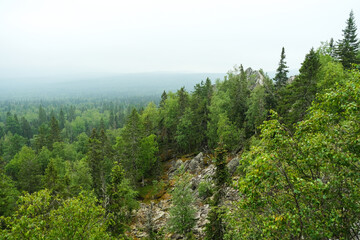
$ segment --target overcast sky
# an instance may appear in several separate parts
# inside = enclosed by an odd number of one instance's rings
[[[360,0],[300,0],[296,1],[284,0],[175,0],[28,0],[0,0],[0,78],[12,77],[83,74],[107,74],[166,71],[175,72],[216,72],[225,73],[235,65],[242,64],[246,67],[261,68],[267,71],[275,71],[279,61],[281,49],[284,45],[288,64],[291,69],[298,69],[306,53],[313,47],[317,48],[321,41],[340,38],[351,8],[354,12],[357,26],[360,27]]]

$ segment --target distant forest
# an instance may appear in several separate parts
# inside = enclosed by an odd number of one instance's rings
[[[74,97],[69,89],[53,98],[49,97],[58,89],[50,86],[33,92],[45,91],[36,98],[13,98],[18,92],[1,94],[0,109],[0,239],[130,239],[129,227],[133,220],[133,215],[143,198],[141,192],[150,187],[155,188],[163,173],[165,161],[203,152],[212,157],[216,172],[209,191],[211,209],[209,213],[205,239],[359,239],[360,229],[360,62],[359,41],[352,11],[344,27],[342,39],[325,41],[317,48],[309,48],[297,76],[290,78],[286,58],[285,48],[279,49],[280,57],[275,77],[271,78],[261,70],[244,69],[242,65],[234,67],[221,79],[217,76],[201,77],[194,87],[177,86],[176,91],[165,91],[155,96],[150,91],[167,78],[166,73],[156,82],[134,84],[127,95],[117,96],[123,90],[111,89],[120,87],[114,78],[108,81],[113,85],[103,86],[109,94],[92,95],[104,82],[95,81],[87,87],[80,82],[73,85],[75,89],[82,89],[83,93]],[[189,180],[179,177],[172,194],[174,209],[171,214],[183,222],[171,221],[166,231],[177,234],[184,239],[193,239],[194,214],[182,201],[182,196],[189,198]],[[239,190],[240,198],[231,211],[223,204],[222,193],[227,186]],[[236,180],[230,178],[225,165],[226,160],[235,156],[239,158]],[[147,239],[164,239],[164,235],[150,231]]]

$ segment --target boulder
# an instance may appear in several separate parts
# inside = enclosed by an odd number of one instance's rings
[[[232,159],[227,165],[228,169],[230,174],[233,175],[237,169],[239,165],[239,159],[236,157]]]

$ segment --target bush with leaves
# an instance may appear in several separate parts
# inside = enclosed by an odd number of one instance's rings
[[[289,133],[286,127],[280,123],[276,113],[272,112],[272,119],[264,123],[262,127],[261,142],[247,153],[240,162],[240,169],[243,174],[238,183],[239,190],[243,195],[239,203],[239,210],[232,215],[232,230],[231,235],[238,239],[356,239],[360,230],[359,222],[360,218],[360,166],[359,162],[360,154],[359,134],[360,130],[360,73],[354,69],[333,88],[318,96],[317,103],[313,103],[310,109],[308,117],[297,125],[294,133]]]
[[[199,183],[198,189],[199,197],[205,199],[211,196],[212,196],[213,192],[212,185],[210,181],[208,180],[204,180]]]
[[[27,194],[19,198],[19,207],[11,217],[1,219],[6,225],[5,229],[1,230],[0,235],[9,240],[14,239],[111,239],[106,232],[107,226],[105,218],[105,210],[98,204],[97,200],[92,194],[84,192],[80,193],[78,197],[71,198],[66,200],[62,200],[55,196],[51,195],[50,191],[45,189],[32,194]]]

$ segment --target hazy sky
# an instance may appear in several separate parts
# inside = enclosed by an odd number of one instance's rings
[[[266,71],[274,71],[277,67],[280,58],[281,46],[285,47],[288,66],[292,69],[298,69],[306,53],[313,47],[318,47],[321,41],[340,38],[350,11],[353,9],[358,27],[360,28],[360,0],[354,0],[250,0],[246,1],[240,0],[126,0],[0,0],[0,78],[11,77],[81,74],[110,74],[136,72],[170,71],[191,72],[226,72],[236,64],[242,64],[246,67],[262,68]]]

